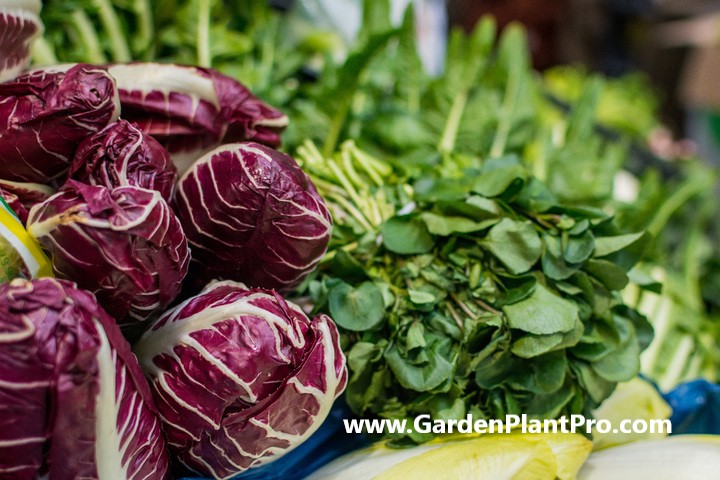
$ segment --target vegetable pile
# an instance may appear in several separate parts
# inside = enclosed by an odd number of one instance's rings
[[[69,63],[20,72],[0,85],[0,108],[5,114],[0,130],[0,186],[3,199],[17,210],[17,219],[4,204],[2,258],[15,264],[24,260],[26,269],[7,269],[8,282],[0,284],[0,355],[3,359],[0,404],[5,436],[0,444],[0,478],[169,478],[171,467],[223,479],[273,461],[299,445],[320,426],[348,381],[338,330],[327,314],[311,318],[273,289],[287,290],[303,281],[325,254],[332,224],[323,200],[291,156],[277,151],[288,117],[253,95],[243,84],[213,69],[157,63],[99,64]],[[30,278],[49,274],[35,256],[38,244],[49,254],[55,278]],[[15,241],[25,235],[31,257],[18,259]],[[2,10],[10,22],[33,20],[21,11]],[[2,48],[27,39],[3,36]],[[29,52],[19,50],[19,65],[26,66]]]
[[[645,96],[633,105],[639,122],[628,123],[620,106],[626,86],[642,89],[641,79],[618,84],[578,70],[555,70],[540,76],[531,69],[525,30],[512,24],[498,34],[494,21],[484,18],[472,33],[452,32],[443,74],[428,76],[418,57],[412,9],[394,26],[388,0],[363,2],[363,20],[356,42],[349,46],[260,1],[45,1],[46,32],[34,45],[35,69],[27,71],[27,44],[41,30],[35,2],[0,2],[0,20],[27,24],[21,39],[0,38],[0,53],[11,47],[19,53],[2,56],[0,92],[0,193],[51,260],[55,279],[35,278],[38,267],[0,286],[0,358],[0,408],[36,419],[31,431],[9,417],[0,444],[0,478],[54,478],[165,478],[192,473],[225,479],[281,458],[318,430],[339,395],[358,416],[403,419],[427,413],[434,419],[500,418],[513,413],[541,419],[574,414],[593,415],[619,384],[643,372],[670,385],[697,373],[717,377],[716,304],[712,302],[720,269],[699,268],[716,253],[705,235],[712,213],[712,174],[689,168],[669,183],[653,172],[631,177],[632,154],[656,126],[653,100]],[[348,466],[367,474],[365,460],[378,457],[377,478],[424,474],[427,461],[440,465],[447,475],[504,473],[511,467],[531,478],[573,478],[588,455],[591,442],[576,436],[483,437],[445,444],[432,433],[388,433],[392,446],[422,445],[403,451],[370,450],[317,474],[329,479]],[[692,322],[659,322],[653,304],[692,311]],[[643,185],[639,198],[620,200],[616,179],[629,176]],[[662,293],[656,271],[676,280]],[[685,240],[680,233],[690,223],[694,233]],[[697,282],[700,271],[708,283],[703,292]],[[654,342],[651,322],[662,327]],[[704,214],[690,220],[696,204]]]

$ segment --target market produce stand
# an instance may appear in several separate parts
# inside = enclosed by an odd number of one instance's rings
[[[658,478],[692,470],[692,478],[714,478],[720,458],[718,399],[720,272],[715,172],[683,149],[658,148],[657,101],[641,75],[610,80],[576,67],[556,67],[541,74],[532,69],[526,32],[518,23],[499,30],[493,18],[483,18],[471,33],[450,32],[443,72],[428,75],[418,54],[414,10],[393,22],[389,1],[364,1],[358,37],[349,43],[295,13],[275,10],[262,1],[212,2],[45,2],[0,0],[0,17],[7,25],[0,75],[0,165],[2,282],[0,286],[0,412],[0,478],[263,478],[495,478],[513,469],[517,478]],[[571,418],[607,423],[612,428],[569,432],[525,431],[525,425],[551,425]],[[477,425],[513,417],[524,419],[511,433],[448,430],[448,425]],[[351,434],[349,421],[409,422],[413,428]],[[633,425],[672,425],[672,432],[640,430],[622,435],[614,426],[625,419]]]

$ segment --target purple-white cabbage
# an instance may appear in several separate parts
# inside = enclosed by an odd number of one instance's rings
[[[158,191],[166,201],[169,201],[177,178],[176,170],[166,149],[153,138],[144,133],[136,126],[125,120],[119,120],[86,139],[79,145],[69,170],[68,177],[88,184],[105,186],[109,188],[131,185]]]
[[[336,326],[328,316],[320,315],[310,320],[299,307],[286,301],[274,291],[248,288],[241,284],[228,281],[209,284],[203,292],[165,313],[145,334],[135,346],[134,350],[147,377],[163,422],[170,449],[185,466],[202,475],[225,479],[245,470],[269,463],[287,453],[308,438],[326,418],[334,400],[344,389],[347,382],[347,372]]]
[[[8,180],[24,182],[49,183],[65,175],[77,147],[82,140],[103,128],[118,118],[120,108],[118,94],[114,80],[103,67],[79,64],[67,69],[56,69],[51,67],[30,72],[0,85],[0,177]]]
[[[30,47],[33,40],[42,32],[43,28],[39,15],[41,7],[41,0],[0,0],[0,43],[0,82],[8,80],[17,76],[26,68],[30,60]]]
[[[45,185],[33,183],[15,182],[0,179],[0,195],[13,210],[24,225],[27,221],[28,213],[32,206],[45,200],[55,193],[53,189]]]
[[[109,72],[115,77],[120,93],[123,118],[138,124],[140,128],[160,141],[171,153],[203,151],[223,143],[251,140],[271,146],[278,146],[281,142],[280,134],[288,124],[288,118],[276,109],[258,99],[240,82],[213,69],[169,64],[147,63],[109,65]],[[178,165],[179,171],[183,172],[187,165]]]
[[[146,380],[130,347],[109,315],[100,308],[92,295],[67,281],[46,278],[32,281],[17,279],[0,285],[0,420],[0,480],[62,479],[133,480],[162,480],[168,478],[168,456],[159,418]]]
[[[326,251],[332,228],[331,218],[324,202],[307,176],[290,156],[258,144],[250,142],[222,146],[201,157],[178,181],[173,205],[193,251],[192,276],[203,285],[214,278],[240,281],[254,287],[287,289],[297,285],[319,262]]]
[[[101,305],[123,326],[146,320],[154,314],[166,308],[179,294],[189,264],[189,252],[186,238],[175,215],[158,192],[131,186],[109,189],[102,186],[91,186],[70,179],[59,192],[31,209],[27,225],[28,232],[52,255],[53,269],[58,277],[73,280],[96,295]]]

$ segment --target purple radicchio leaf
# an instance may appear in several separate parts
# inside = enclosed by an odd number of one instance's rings
[[[0,82],[8,80],[17,76],[26,68],[30,60],[30,47],[32,42],[42,31],[43,27],[39,15],[42,3],[38,0],[5,0],[0,3],[0,29],[3,33],[0,37]]]
[[[114,80],[103,67],[80,64],[67,68],[53,68],[34,70],[0,86],[0,177],[12,181],[47,183],[65,175],[76,148],[80,142],[118,118],[120,107]]]
[[[31,281],[19,279],[0,285],[0,412],[0,480],[19,480],[45,478],[52,480],[81,479],[114,480],[165,480],[168,476],[168,456],[159,418],[146,380],[129,346],[112,318],[98,306],[94,297],[68,281],[45,278]]]
[[[27,229],[52,256],[53,269],[58,277],[74,280],[82,287],[94,292],[101,305],[123,326],[146,320],[155,313],[167,307],[179,293],[189,264],[189,252],[186,238],[176,217],[158,192],[130,186],[111,189],[101,186],[92,186],[69,180],[59,192],[30,210]]]
[[[12,209],[24,225],[27,223],[28,212],[32,206],[45,200],[55,193],[53,189],[45,185],[33,183],[13,182],[12,181],[0,180],[0,195]]]
[[[185,466],[200,474],[224,479],[251,468],[266,464],[280,457],[307,439],[325,419],[335,398],[343,392],[347,382],[347,372],[336,326],[328,316],[320,315],[310,320],[299,307],[286,301],[273,290],[248,289],[243,284],[228,281],[209,284],[203,292],[167,312],[148,330],[134,348],[141,365],[147,376],[164,425],[170,449]]]
[[[224,143],[251,140],[274,147],[280,146],[281,141],[280,134],[289,122],[285,115],[257,98],[240,82],[213,69],[169,64],[147,63],[131,63],[110,65],[108,70],[116,78],[122,106],[123,118],[138,124],[141,129],[156,138],[173,154],[180,152],[201,152]],[[181,174],[188,165],[177,165]],[[189,158],[196,159],[199,154]]]
[[[326,251],[332,228],[331,218],[324,202],[307,176],[290,156],[258,144],[249,142],[222,146],[199,159],[178,182],[173,205],[193,251],[191,271],[195,281],[203,285],[214,278],[241,281],[253,287],[288,289],[300,283],[305,276],[313,270]]]
[[[77,149],[68,174],[69,178],[93,185],[102,185],[110,188],[127,185],[132,185],[158,191],[165,200],[169,202],[177,177],[176,170],[167,151],[156,140],[144,133],[135,125],[125,120],[119,120],[83,141]]]

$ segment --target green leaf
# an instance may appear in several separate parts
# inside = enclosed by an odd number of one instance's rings
[[[546,184],[534,177],[530,177],[524,187],[516,197],[514,202],[527,210],[540,213],[547,211],[558,203],[558,199],[556,197]]]
[[[430,252],[434,245],[434,241],[423,221],[415,217],[396,217],[389,218],[381,227],[383,245],[391,252],[404,255],[421,254]]]
[[[534,334],[543,335],[569,331],[573,329],[578,318],[578,307],[573,303],[553,293],[539,283],[531,296],[520,302],[502,307],[502,309],[508,319],[508,323],[511,328],[522,330]]]
[[[504,218],[490,230],[486,238],[482,241],[483,245],[505,265],[512,274],[519,274],[527,272],[539,259],[542,252],[542,245],[539,235],[531,223],[515,221],[508,218]]]
[[[352,346],[350,350],[347,354],[347,362],[351,371],[363,371],[376,354],[376,346],[374,343],[364,342],[361,341]]]
[[[556,346],[561,344],[563,339],[563,333],[554,333],[556,334],[544,335],[530,335],[522,337],[513,343],[511,350],[513,354],[523,358],[531,358],[550,351]]]
[[[591,366],[583,362],[574,362],[571,367],[576,374],[580,383],[587,392],[594,403],[599,404],[609,396],[616,386],[616,382],[611,382],[599,376]]]
[[[342,249],[337,249],[331,263],[331,270],[333,274],[348,281],[354,282],[360,282],[369,279],[367,273],[356,259]]]
[[[639,232],[630,234],[595,238],[595,249],[593,255],[596,257],[603,257],[612,253],[614,253],[624,249],[642,238],[645,234],[645,232]]]
[[[510,156],[497,159],[488,160],[483,167],[481,174],[476,180],[473,186],[473,192],[478,193],[486,197],[496,197],[501,195],[511,187],[517,187],[522,185],[526,178],[527,174],[526,170],[515,156]]]
[[[460,200],[465,199],[471,188],[472,184],[472,179],[467,178],[463,179],[453,179],[429,177],[424,177],[417,180],[413,185],[416,199],[421,202],[430,202]]]
[[[513,343],[512,348],[512,352],[516,355],[523,358],[530,358],[552,351],[571,347],[577,344],[583,333],[584,327],[581,321],[577,319],[575,326],[571,331],[563,333],[558,333],[547,335],[527,335],[522,337]]]
[[[499,300],[494,303],[495,307],[499,308],[504,305],[516,303],[529,297],[533,292],[537,284],[537,280],[535,276],[529,274],[520,277],[510,278],[503,278],[503,282],[507,289],[504,295]]]
[[[542,236],[546,247],[542,257],[542,264],[543,272],[550,278],[557,280],[565,280],[574,274],[578,268],[567,264],[565,259],[562,254],[561,242],[559,238],[546,234]]]
[[[428,362],[421,366],[411,364],[404,358],[396,344],[391,345],[385,353],[384,357],[400,384],[405,388],[420,392],[429,391],[439,386],[452,376],[454,368],[453,360],[445,357],[448,353],[447,348],[438,341],[434,341],[428,349]]]
[[[627,285],[629,280],[624,270],[616,265],[616,264],[606,260],[589,260],[585,266],[584,270],[596,278],[606,286],[609,290],[621,290]]]
[[[591,257],[595,248],[595,243],[594,238],[591,232],[587,231],[580,236],[570,237],[567,243],[563,256],[566,261],[570,263],[582,263]]]
[[[564,352],[553,352],[534,358],[530,361],[522,361],[513,373],[507,380],[510,386],[515,389],[527,391],[536,394],[546,394],[558,390],[563,385],[567,372],[567,360]]]
[[[638,373],[640,369],[640,350],[634,328],[630,320],[617,316],[614,317],[616,330],[619,335],[619,343],[616,348],[592,364],[593,369],[602,377],[607,380],[616,382],[627,381],[635,377]]]
[[[437,298],[432,294],[428,292],[424,291],[410,289],[408,291],[409,297],[412,302],[416,304],[422,304],[433,303],[437,301]]]
[[[406,338],[406,348],[408,351],[412,350],[416,348],[423,348],[427,346],[424,335],[425,335],[425,330],[422,323],[418,321],[413,322],[408,330]]]
[[[496,223],[495,219],[481,222],[476,222],[467,218],[455,216],[446,216],[424,211],[421,216],[431,234],[443,236],[448,236],[454,233],[468,233],[473,232],[487,228]]]
[[[364,331],[372,329],[381,323],[385,316],[385,310],[382,292],[373,282],[365,282],[354,288],[346,283],[342,283],[329,290],[328,303],[330,314],[337,325],[345,329],[355,331]]]

